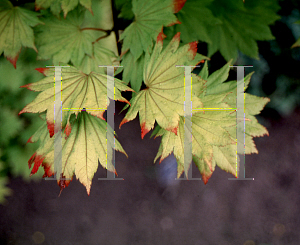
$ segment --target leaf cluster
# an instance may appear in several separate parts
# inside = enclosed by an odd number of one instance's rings
[[[39,146],[28,162],[32,174],[36,173],[40,167],[44,167],[44,178],[56,174],[58,183],[61,189],[68,185],[74,174],[90,193],[92,179],[98,167],[98,162],[109,171],[116,172],[114,166],[107,161],[108,146],[127,155],[119,142],[106,142],[106,133],[114,131],[107,124],[103,115],[109,104],[107,89],[107,69],[97,67],[101,65],[120,65],[115,74],[122,74],[122,79],[115,79],[114,97],[110,99],[126,102],[124,109],[130,107],[120,126],[136,117],[139,112],[142,139],[156,124],[155,135],[163,137],[156,159],[161,155],[161,160],[173,152],[177,160],[179,177],[192,162],[184,162],[183,141],[185,129],[184,98],[185,81],[184,72],[175,65],[194,66],[205,63],[200,75],[192,74],[192,130],[193,158],[206,184],[217,164],[221,168],[235,175],[236,149],[235,113],[229,110],[219,111],[206,111],[205,108],[235,108],[236,81],[225,82],[229,72],[229,66],[236,60],[238,50],[252,57],[258,57],[257,40],[269,40],[273,38],[269,26],[280,17],[276,13],[279,7],[276,1],[269,0],[263,1],[207,0],[200,1],[192,0],[116,0],[113,5],[119,12],[118,18],[132,21],[117,39],[118,34],[113,21],[111,0],[35,0],[35,9],[30,5],[14,6],[9,0],[0,0],[0,52],[17,70],[14,83],[3,77],[7,87],[15,88],[21,86],[40,93],[18,113],[39,113],[44,119],[39,128],[27,142],[40,142]],[[32,74],[32,66],[24,66],[29,72],[20,71],[22,62],[18,59],[22,48],[29,48],[36,52],[38,62],[49,60],[52,66],[65,65],[69,68],[62,68],[61,88],[62,108],[62,163],[61,170],[55,170],[54,141],[58,133],[54,129],[54,102],[57,95],[54,91],[54,68],[35,68],[46,77],[31,78],[25,86],[24,74]],[[246,94],[246,154],[257,152],[252,138],[266,134],[266,129],[258,123],[254,116],[262,110],[268,99]],[[4,108],[4,114],[7,120],[0,129],[4,136],[3,144],[21,130],[22,124],[14,111]],[[229,63],[209,76],[206,61],[218,50]],[[208,46],[208,55],[199,54],[197,48],[198,41],[206,42]],[[134,92],[130,102],[120,95],[124,91]],[[118,53],[117,41],[122,43],[121,54]],[[12,129],[6,130],[8,122],[12,123]],[[244,80],[249,83],[251,75]],[[143,81],[146,89],[141,90]],[[67,181],[61,181],[61,177],[67,178]]]

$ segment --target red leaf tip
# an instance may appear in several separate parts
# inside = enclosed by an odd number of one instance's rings
[[[197,43],[199,42],[195,41],[190,43],[189,42],[189,46],[190,46],[188,51],[191,51],[193,56],[193,60],[197,52]]]
[[[57,181],[58,184],[60,188],[60,192],[59,197],[61,193],[64,188],[68,187],[69,183],[72,181],[72,177],[71,179],[66,179],[64,175],[62,174],[61,173],[60,180]]]
[[[148,130],[145,126],[146,123],[145,122],[141,124],[141,138],[143,139],[146,134],[151,130],[149,128]]]
[[[48,68],[44,68],[40,67],[42,68],[38,68],[34,69],[46,76],[45,72],[50,69]]]
[[[54,123],[50,122],[47,121],[47,126],[50,136],[50,138],[52,138],[54,134]]]
[[[51,169],[51,168],[50,164],[46,163],[43,163],[42,165],[44,168],[44,173],[43,178],[48,177],[52,177],[50,176],[54,175],[54,173]]]
[[[32,136],[31,136],[26,143],[26,144],[29,143],[33,143],[32,140]]]
[[[71,124],[67,124],[65,129],[64,132],[68,138],[69,134],[70,135],[72,129],[70,125]]]
[[[36,11],[40,10],[40,6],[38,6],[35,2],[35,11]]]
[[[176,134],[177,136],[178,127],[179,126],[175,127],[168,127],[166,130],[170,131]]]
[[[173,38],[173,41],[178,41],[179,42],[180,41],[180,37],[181,33],[179,32],[175,34]]]
[[[178,13],[183,7],[185,4],[186,0],[174,0],[173,3],[173,11],[174,13]]]
[[[14,57],[6,57],[8,61],[12,62],[11,63],[14,67],[16,70],[16,65],[19,55],[19,54],[21,50],[20,50],[18,54]]]
[[[202,175],[202,179],[205,185],[206,185],[212,174],[212,173],[208,175],[204,175],[206,174],[204,173],[202,174],[200,175]]]
[[[37,153],[35,152],[31,157],[28,162],[28,166],[29,168],[30,169],[33,162]]]
[[[23,109],[17,114],[20,115],[26,111],[24,109],[26,108]]]
[[[125,117],[121,122],[119,126],[119,130],[120,129],[122,125],[128,122],[128,121]]]
[[[31,164],[34,160],[34,165],[30,175],[31,176],[37,172],[40,166],[45,158],[46,157],[44,157],[41,155],[36,155],[36,152],[30,159],[29,161],[31,161],[30,164],[31,167]]]
[[[24,85],[20,86],[20,88],[27,88],[27,89],[32,91],[31,87],[32,85],[32,83],[31,83]]]
[[[161,31],[158,35],[157,38],[157,43],[163,43],[163,41],[166,37],[166,36],[163,32],[163,27]]]

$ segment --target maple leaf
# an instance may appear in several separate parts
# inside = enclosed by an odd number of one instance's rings
[[[222,24],[210,26],[209,37],[212,43],[208,45],[208,56],[211,57],[218,49],[227,61],[233,58],[235,61],[238,55],[238,50],[247,55],[254,58],[258,58],[258,48],[256,40],[270,40],[274,38],[268,25],[273,23],[281,17],[275,14],[280,8],[276,1],[270,0],[263,1],[257,0],[243,2],[234,0],[215,0],[208,6],[216,18],[221,20]]]
[[[147,88],[141,91],[139,91],[135,97],[131,99],[131,106],[120,125],[134,119],[139,111],[141,130],[142,130],[141,137],[143,138],[153,127],[156,120],[159,125],[167,130],[174,131],[176,134],[180,115],[184,115],[184,71],[181,69],[174,66],[179,65],[196,65],[207,57],[197,54],[197,43],[195,42],[186,45],[178,49],[180,38],[180,33],[176,34],[166,48],[162,52],[163,44],[162,33],[160,33],[157,38],[157,42],[152,54],[146,53],[144,68],[144,82]],[[193,102],[193,107],[200,107],[202,104],[200,100],[196,98]]]
[[[85,55],[86,54],[92,57],[93,55],[93,46],[92,42],[96,40],[97,38],[96,32],[92,30],[88,30],[81,28],[84,18],[84,12],[78,9],[73,11],[68,15],[66,19],[59,19],[53,16],[43,19],[45,26],[36,28],[37,33],[36,38],[37,45],[40,46],[38,55],[37,59],[48,59],[53,58],[53,65],[58,65],[59,62],[68,63],[70,60],[75,66],[79,67]]]
[[[258,114],[270,100],[269,98],[259,97],[246,93],[245,94],[245,132],[245,153],[248,154],[254,153],[258,153],[254,143],[252,137],[257,137],[269,134],[265,127],[259,124],[254,116]],[[205,94],[208,95],[216,95],[225,93],[229,93],[226,97],[224,101],[226,103],[232,108],[236,108],[236,101],[237,91],[236,93],[237,81],[235,80],[224,83],[224,82],[228,77],[229,69],[232,59],[224,66],[219,70],[214,73],[208,78],[207,87]],[[250,82],[251,77],[254,72],[252,72],[245,77],[244,88],[246,90]],[[233,139],[236,140],[236,133],[235,128],[228,128],[227,130],[229,131]],[[236,118],[236,114],[234,113],[229,115],[233,118]],[[203,72],[208,73],[206,65],[203,70]],[[244,81],[240,80],[238,83],[243,83]],[[244,152],[239,152],[237,153],[241,154]]]
[[[70,109],[62,111],[62,124],[63,128],[67,124],[74,109],[77,116],[81,108],[88,108],[87,112],[104,120],[103,115],[109,103],[107,105],[107,75],[99,73],[93,72],[89,74],[85,74],[73,66],[66,68],[62,67],[62,85],[61,90],[62,108]],[[39,113],[47,110],[46,118],[51,138],[54,133],[54,68],[37,68],[37,70],[43,73],[46,77],[40,81],[22,86],[34,91],[42,91],[32,102],[25,106],[25,107],[19,114],[26,112]],[[114,94],[115,98],[109,98],[129,103],[125,98],[123,98],[120,91],[134,91],[128,87],[119,79],[115,78],[115,90]]]
[[[237,149],[236,142],[237,135],[236,126],[236,112],[230,109],[236,107],[236,95],[237,81],[231,81],[224,83],[228,77],[229,69],[232,60],[219,70],[209,76],[206,62],[199,75],[192,74],[192,87],[193,95],[192,99],[194,103],[194,97],[199,97],[203,104],[203,108],[228,108],[228,110],[207,110],[203,114],[203,109],[199,111],[194,110],[192,116],[192,159],[198,168],[202,176],[202,180],[206,184],[215,169],[216,164],[222,169],[236,176],[236,161],[240,161],[236,153]],[[160,127],[156,128],[151,135],[162,136],[161,144],[154,162],[161,156],[160,162],[166,157],[173,152],[177,160],[178,168],[178,179],[185,169],[189,169],[191,162],[184,162],[184,130],[188,130],[184,128],[184,117],[180,115],[179,127],[177,135]],[[252,138],[262,136],[268,133],[264,126],[259,124],[253,115],[257,115],[270,100],[267,98],[260,98],[246,93],[245,96],[245,150],[245,154],[258,153]],[[245,77],[245,90],[249,84],[252,73]],[[244,82],[243,78],[238,84]],[[244,152],[238,152],[240,155]]]
[[[181,24],[166,28],[173,28],[175,33],[180,32],[182,36],[181,38],[184,43],[186,43],[199,40],[204,41],[208,43],[212,43],[209,33],[213,25],[219,24],[223,23],[212,14],[211,10],[207,6],[214,0],[204,0],[200,1],[194,0],[188,0],[185,4],[181,10],[176,15],[178,19]]]
[[[81,111],[75,120],[75,115],[72,116],[70,126],[65,128],[64,132],[62,132],[62,165],[55,173],[54,167],[54,137],[50,138],[48,134],[46,125],[42,125],[34,135],[30,138],[29,142],[35,142],[39,139],[41,143],[40,146],[27,163],[31,169],[33,162],[34,164],[31,173],[31,175],[36,173],[40,166],[44,167],[45,173],[43,177],[49,177],[56,173],[57,182],[61,189],[65,188],[70,182],[75,174],[77,179],[85,186],[89,196],[93,177],[98,168],[98,161],[100,162],[101,166],[109,171],[117,173],[112,163],[106,160],[107,150],[107,131],[113,134],[113,129],[104,121],[87,113],[86,111]],[[122,152],[128,157],[126,153],[117,139],[115,139],[115,150]],[[109,147],[114,148],[114,141],[109,142]],[[69,180],[61,180],[61,177],[68,179]]]
[[[114,2],[116,9],[117,9],[121,12],[118,16],[118,18],[122,18],[131,20],[132,19],[134,18],[134,15],[132,11],[132,5],[131,0],[115,0]]]
[[[58,16],[62,9],[64,13],[64,15],[65,19],[69,11],[73,10],[79,3],[87,9],[92,13],[92,0],[36,0],[35,3],[35,9],[36,11],[42,8],[42,9],[46,9],[50,7],[50,9],[53,14]]]
[[[141,85],[142,87],[143,76],[143,72],[145,55],[144,54],[140,56],[136,61],[134,57],[131,52],[127,52],[122,56],[122,60],[121,64],[124,68],[120,69],[121,72],[123,70],[122,78],[123,80],[127,85],[130,81],[131,88],[137,92],[140,91]]]
[[[44,23],[37,18],[38,14],[23,8],[19,7],[15,7],[8,1],[2,0],[0,4],[0,56],[4,51],[4,55],[13,65],[16,69],[16,64],[20,52],[22,47],[28,47],[33,49],[37,52],[34,42],[34,35],[33,31],[31,27]]]
[[[87,55],[83,58],[82,62],[79,67],[79,69],[83,72],[87,74],[91,72],[92,71],[98,72],[105,73],[107,72],[107,68],[103,67],[99,67],[99,65],[104,65],[108,66],[113,64],[117,59],[117,57],[113,51],[104,47],[98,42],[97,42],[93,44],[93,55],[91,56]]]
[[[152,40],[155,40],[157,36],[161,31],[163,26],[166,26],[178,23],[176,16],[173,13],[179,9],[177,7],[175,10],[174,4],[179,0],[155,0],[151,1],[141,0],[132,0],[132,10],[135,16],[135,20],[128,26],[120,36],[120,40],[123,40],[123,44],[122,49],[124,51],[130,49],[130,51],[134,57],[134,60],[136,60],[145,52],[146,52],[149,46],[152,48],[153,44]]]

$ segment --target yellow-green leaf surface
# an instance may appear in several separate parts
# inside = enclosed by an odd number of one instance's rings
[[[225,127],[235,127],[236,121],[234,117],[233,118],[228,116],[232,111],[213,111],[207,111],[193,112],[192,121],[192,148],[193,160],[202,174],[203,181],[206,183],[214,170],[216,163],[215,158],[221,159],[220,164],[225,165],[226,170],[232,172],[230,173],[235,174],[236,155],[232,156],[232,152],[228,152],[223,150],[224,147],[230,147],[230,145],[236,146],[236,141],[231,138],[229,133]],[[161,155],[161,161],[173,151],[178,163],[178,177],[181,175],[184,169],[184,164],[186,164],[186,169],[188,169],[191,163],[184,163],[184,117],[180,117],[179,130],[178,136],[161,128],[162,140],[160,147],[161,151],[156,155],[155,161]],[[230,108],[223,101],[227,94],[214,96],[205,96],[203,103],[203,108],[214,108],[217,106],[225,108]],[[224,158],[221,154],[229,155]],[[229,162],[229,159],[234,160],[233,162]],[[228,162],[224,162],[225,159]]]
[[[172,131],[177,134],[177,132],[179,117],[184,115],[184,69],[182,68],[176,67],[176,65],[189,65],[194,66],[198,64],[201,60],[207,58],[197,53],[197,43],[195,42],[185,45],[178,49],[180,38],[180,33],[176,34],[172,40],[162,52],[163,44],[162,33],[160,33],[157,38],[157,42],[152,54],[148,53],[146,54],[144,67],[144,82],[147,88],[141,91],[139,91],[135,97],[131,99],[131,104],[132,104],[125,117],[120,124],[121,125],[135,118],[138,112],[139,113],[141,129],[142,130],[141,137],[143,138],[154,126],[155,120],[163,128],[167,130]],[[202,103],[196,96],[192,103],[194,108],[201,107]]]
[[[146,52],[149,46],[153,47],[153,42],[162,29],[163,26],[165,26],[177,23],[177,19],[174,13],[174,0],[154,0],[150,1],[144,0],[132,0],[132,10],[135,16],[134,20],[124,31],[119,38],[123,41],[122,51],[125,51],[129,49],[133,56],[135,61],[145,52]]]
[[[253,140],[252,137],[258,137],[269,134],[265,127],[259,124],[254,116],[258,114],[270,100],[269,98],[259,97],[246,93],[245,94],[245,127],[246,131],[245,136],[245,153],[248,154],[254,153],[258,153]],[[219,95],[224,93],[228,93],[224,101],[232,108],[236,108],[236,98],[237,94],[236,90],[237,86],[237,81],[229,81],[225,83],[223,82],[228,78],[229,66],[231,65],[231,61],[230,61],[219,70],[212,74],[208,79],[206,93],[206,95]],[[247,90],[253,72],[245,76],[244,85],[244,89]],[[236,131],[232,128],[226,129],[231,133],[232,138],[236,140]],[[235,119],[237,115],[234,113],[229,115]],[[238,84],[243,83],[242,79]],[[207,69],[206,65],[203,69]],[[243,118],[238,120],[244,120]],[[238,152],[241,154],[243,152]]]
[[[16,69],[16,63],[20,52],[22,47],[28,47],[33,49],[37,52],[34,42],[34,34],[32,28],[38,24],[42,23],[37,16],[38,14],[23,8],[18,7],[14,7],[10,2],[11,1],[1,0],[0,5],[0,53],[1,55],[4,51],[4,55],[14,66]]]
[[[98,160],[102,167],[112,172],[116,172],[112,163],[107,161],[106,157],[107,153],[107,131],[113,134],[113,129],[104,121],[87,113],[86,111],[81,111],[76,119],[74,115],[71,120],[70,127],[64,131],[62,139],[62,160],[61,173],[59,167],[57,172],[55,172],[54,163],[54,137],[50,138],[48,134],[46,124],[42,125],[35,134],[31,137],[30,142],[35,142],[40,139],[41,144],[37,151],[33,155],[29,161],[29,167],[34,163],[31,174],[35,174],[39,167],[43,165],[45,172],[44,177],[48,176],[49,177],[55,173],[59,184],[60,184],[60,176],[65,176],[63,177],[70,180],[64,180],[64,185],[67,186],[75,173],[77,178],[86,188],[88,195],[90,191],[93,177],[98,168]],[[114,148],[114,149],[123,153],[128,157],[118,140],[115,139],[115,148],[114,146],[114,142],[109,142],[109,147]]]
[[[92,30],[84,30],[81,25],[84,19],[84,11],[80,11],[78,8],[69,14],[66,19],[59,19],[53,16],[43,19],[46,25],[36,28],[37,32],[36,41],[39,48],[38,59],[48,59],[53,58],[53,65],[59,65],[59,62],[68,63],[70,60],[77,68],[81,63],[85,55],[93,56],[93,46],[92,42],[96,40],[99,33]]]
[[[71,66],[71,67],[62,68],[62,78],[61,95],[63,112],[62,113],[62,126],[65,127],[72,113],[78,114],[81,109],[86,108],[87,112],[104,120],[103,115],[109,104],[107,104],[107,74],[92,72],[88,75]],[[38,82],[22,86],[34,91],[41,91],[41,93],[18,114],[26,112],[35,113],[40,113],[47,110],[46,117],[50,134],[52,136],[54,132],[54,92],[55,94],[54,85],[54,68],[40,68],[38,70],[44,73],[47,77]],[[134,91],[128,87],[119,79],[115,78],[115,85],[114,98],[109,98],[129,103],[125,98],[123,98],[120,91]]]
[[[193,103],[195,97],[199,97],[203,104],[203,108],[199,110],[193,110],[192,119],[192,158],[201,173],[205,185],[215,169],[216,164],[222,169],[236,176],[236,165],[239,161],[237,154],[236,110],[232,110],[236,107],[236,86],[244,81],[231,81],[224,83],[227,80],[231,62],[230,60],[226,65],[219,70],[208,76],[207,62],[204,66],[199,75],[192,74]],[[266,128],[259,124],[254,116],[258,114],[269,101],[269,98],[262,98],[245,93],[245,100],[245,154],[258,153],[252,138],[268,134]],[[184,117],[180,116],[179,131],[178,135],[159,127],[155,131],[156,136],[162,136],[161,144],[154,162],[161,156],[160,162],[174,151],[174,156],[176,157],[178,165],[178,177],[180,177],[184,170],[190,167],[191,162],[187,163],[184,162]],[[245,90],[248,86],[252,73],[245,77]],[[243,118],[237,120],[244,120]],[[244,152],[237,152],[241,154]]]
[[[51,12],[55,15],[59,15],[62,9],[64,13],[64,17],[66,17],[69,11],[73,10],[79,3],[86,8],[91,12],[92,12],[92,0],[36,0],[35,3],[35,9],[38,10],[42,8],[42,9],[46,9],[50,7]]]

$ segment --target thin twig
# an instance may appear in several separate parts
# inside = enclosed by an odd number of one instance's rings
[[[110,34],[111,30],[105,30],[101,28],[85,27],[87,28],[81,28],[81,31],[86,30],[90,30],[101,31],[109,33],[107,32],[109,32]]]

